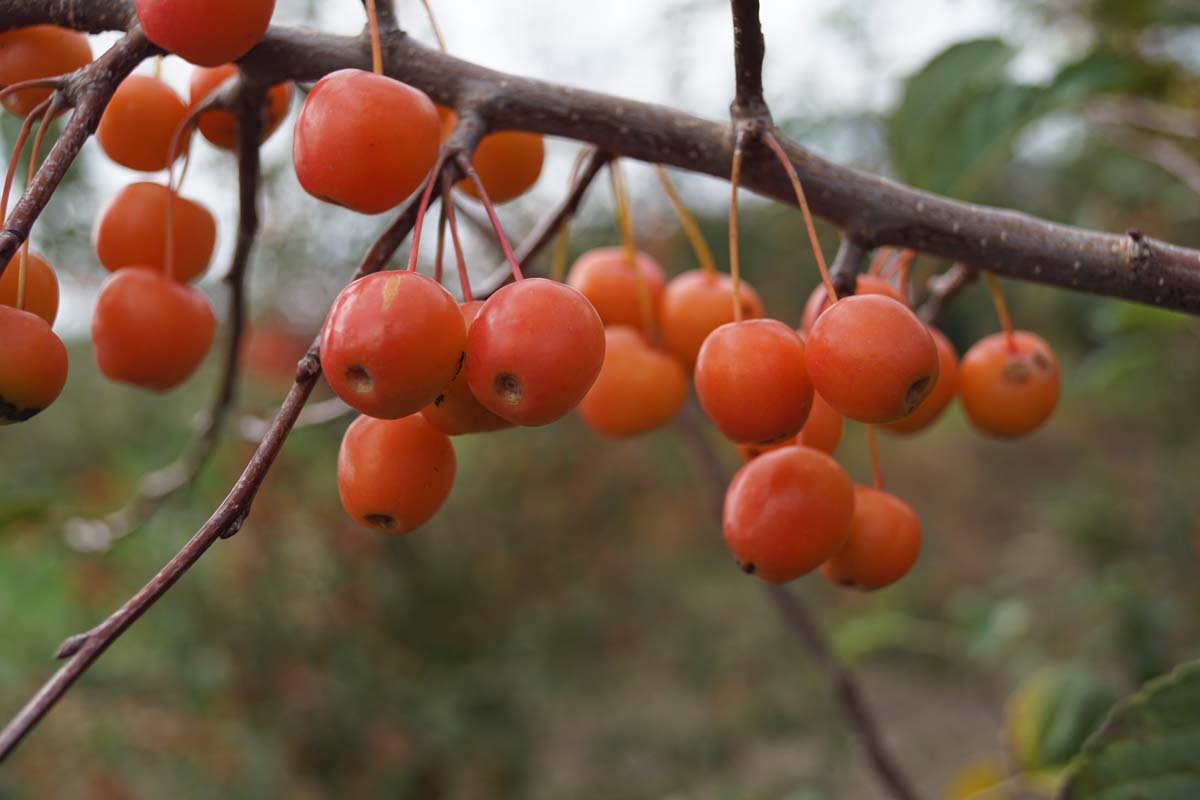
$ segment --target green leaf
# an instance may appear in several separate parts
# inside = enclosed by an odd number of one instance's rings
[[[1146,78],[1146,67],[1111,51],[1095,50],[1076,61],[1066,64],[1048,84],[1038,85],[1013,82],[1008,73],[1015,49],[996,39],[980,39],[952,45],[907,80],[903,97],[888,121],[887,137],[892,163],[902,181],[945,194],[969,198],[1010,158],[1018,137],[1032,123],[1051,112],[1077,106],[1096,94],[1122,90],[1137,85]]]
[[[1044,772],[1066,766],[1078,753],[1089,735],[1098,725],[1115,701],[1113,694],[1083,670],[1069,666],[1052,666],[1041,669],[1024,681],[1011,696],[1006,711],[1006,727],[1017,762],[1025,772]]]
[[[1065,800],[1191,800],[1200,797],[1200,662],[1192,662],[1177,669],[1169,675],[1149,682],[1142,690],[1118,704],[1100,730],[1089,739],[1070,771],[1061,797]]]

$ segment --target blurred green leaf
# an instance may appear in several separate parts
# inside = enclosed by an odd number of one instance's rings
[[[1114,710],[1104,725],[1085,745],[1083,751],[1071,768],[1063,795],[1070,800],[1189,800],[1200,796],[1200,662],[1194,662],[1178,668],[1170,675],[1151,681],[1139,692],[1122,701]]]

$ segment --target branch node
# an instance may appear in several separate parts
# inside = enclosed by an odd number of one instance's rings
[[[848,234],[844,234],[842,238],[839,248],[831,267],[831,278],[838,297],[854,293],[857,283],[857,277],[864,267],[867,257],[867,247],[861,242]]]
[[[60,660],[72,657],[81,650],[91,637],[91,631],[73,635],[67,638],[58,648],[55,653],[55,658]]]

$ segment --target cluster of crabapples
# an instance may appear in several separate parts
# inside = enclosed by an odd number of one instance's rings
[[[908,435],[930,426],[957,394],[969,419],[982,431],[1006,438],[1027,435],[1050,416],[1058,399],[1059,367],[1050,346],[1033,334],[1006,329],[975,344],[961,361],[946,337],[913,314],[903,289],[877,273],[858,276],[855,294],[831,300],[828,276],[808,301],[800,329],[767,317],[755,289],[708,266],[672,277],[625,234],[623,246],[587,251],[572,265],[565,282],[520,276],[484,301],[474,301],[459,250],[461,304],[440,282],[415,271],[420,224],[439,171],[439,155],[457,117],[417,89],[381,74],[375,29],[375,72],[346,68],[323,77],[309,91],[295,124],[292,159],[299,182],[312,196],[367,215],[393,209],[425,186],[408,269],[364,275],[342,290],[330,309],[319,340],[322,371],[332,390],[361,415],[346,430],[337,459],[338,486],[344,508],[358,523],[388,533],[407,533],[429,520],[449,495],[457,466],[451,436],[550,424],[576,409],[587,426],[609,437],[634,437],[670,423],[686,402],[692,382],[700,405],[718,430],[740,448],[744,463],[728,487],[724,509],[724,536],[740,568],[770,582],[787,582],[818,568],[834,583],[871,590],[889,585],[909,571],[920,549],[921,527],[913,509],[880,486],[857,486],[833,457],[847,419]],[[100,291],[92,328],[96,359],[104,375],[159,392],[178,385],[196,369],[211,346],[216,320],[208,298],[188,284],[208,267],[217,230],[210,212],[178,194],[169,173],[166,183],[138,182],[121,189],[100,212],[93,235],[98,261],[112,273]],[[274,0],[137,0],[138,20],[153,43],[197,65],[187,103],[157,76],[134,74],[118,87],[100,122],[96,137],[110,159],[135,171],[167,171],[187,149],[192,124],[215,146],[233,149],[236,124],[227,110],[192,111],[237,71],[232,63],[264,36]],[[6,423],[28,418],[54,400],[66,379],[66,350],[51,330],[57,307],[57,283],[45,259],[23,252],[0,281],[0,410]],[[487,206],[520,196],[536,182],[543,166],[543,140],[532,133],[501,131],[484,136],[472,158],[473,173],[456,187]],[[0,34],[0,85],[67,73],[91,61],[86,37],[50,25]],[[4,95],[5,108],[21,116],[41,114],[49,90],[31,87]],[[270,89],[262,131],[269,136],[287,115],[293,88],[283,83]]]

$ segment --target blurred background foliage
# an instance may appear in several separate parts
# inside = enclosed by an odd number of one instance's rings
[[[460,473],[450,503],[424,531],[396,540],[359,529],[340,512],[333,471],[343,421],[296,432],[264,487],[244,531],[215,550],[109,652],[0,773],[0,798],[317,797],[871,798],[881,796],[821,676],[726,554],[695,445],[676,426],[632,443],[601,440],[572,417],[549,427],[456,440]],[[1193,482],[1200,474],[1195,398],[1200,395],[1200,338],[1195,320],[1155,309],[1004,282],[1017,322],[1053,341],[1064,363],[1065,397],[1053,422],[1022,444],[991,442],[970,431],[956,408],[926,435],[882,443],[889,487],[918,508],[927,538],[917,570],[898,586],[873,595],[846,594],[810,577],[795,587],[824,618],[838,651],[859,670],[891,744],[927,796],[962,797],[1015,771],[1057,767],[1069,760],[1112,699],[1200,654],[1200,539]],[[939,192],[1110,231],[1134,227],[1183,245],[1200,246],[1196,193],[1179,167],[1200,157],[1195,137],[1161,135],[1136,112],[1120,124],[1096,116],[1134,97],[1178,108],[1197,124],[1200,18],[1193,3],[1162,0],[1020,0],[1009,11],[1074,43],[1055,69],[1035,81],[1012,67],[1023,42],[995,37],[956,42],[911,74],[889,110],[780,119],[787,132],[819,151]],[[67,392],[50,411],[0,434],[0,703],[6,716],[48,675],[57,643],[98,621],[144,582],[209,514],[244,463],[253,445],[229,441],[195,483],[142,529],[100,553],[63,534],[72,519],[106,514],[126,501],[141,475],[172,460],[192,437],[192,419],[208,405],[217,364],[164,399],[102,382],[83,336],[73,343]],[[298,193],[285,158],[267,162],[266,224],[254,271],[255,324],[239,412],[267,414],[286,389],[294,363],[353,263],[385,221],[331,217]],[[794,209],[746,198],[742,225],[743,263],[773,316],[794,321],[817,277]],[[39,243],[62,268],[68,291],[86,298],[100,281],[86,235],[104,188],[95,173],[75,169],[38,226]],[[636,171],[640,242],[674,272],[694,263],[646,171]],[[961,351],[997,325],[984,291],[974,286],[952,308],[942,326]],[[572,233],[572,252],[617,240],[601,182]],[[727,241],[724,212],[687,181],[717,252]],[[868,478],[862,429],[850,425],[839,455],[859,481]],[[502,211],[513,232],[525,230],[542,205],[531,200]],[[197,167],[226,183],[234,168],[210,153]],[[921,258],[915,286],[947,265]],[[472,264],[497,263],[474,235]],[[735,453],[705,430],[732,472]],[[690,7],[672,7],[671,18],[686,26]],[[836,231],[824,226],[826,253],[836,247]]]

